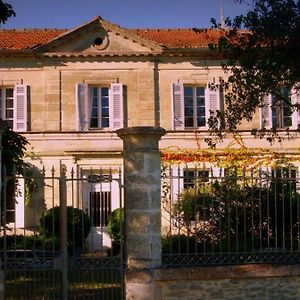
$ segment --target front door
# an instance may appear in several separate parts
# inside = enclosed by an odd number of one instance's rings
[[[87,176],[88,180],[84,187],[84,207],[90,218],[92,227],[91,232],[88,238],[89,246],[89,251],[95,251],[104,250],[111,247],[111,240],[107,230],[107,227],[111,213],[115,209],[120,207],[120,201],[119,182],[114,178],[113,174],[94,174]]]

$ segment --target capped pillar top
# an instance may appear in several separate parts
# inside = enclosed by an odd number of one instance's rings
[[[133,127],[118,129],[116,132],[119,137],[124,141],[124,151],[141,151],[158,150],[158,143],[162,136],[166,133],[165,129],[160,127],[146,126],[136,126],[138,127]]]

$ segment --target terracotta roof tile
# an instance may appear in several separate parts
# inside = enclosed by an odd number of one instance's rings
[[[40,45],[44,44],[53,39],[66,32],[68,30],[62,29],[26,29],[22,30],[0,30],[0,49],[20,50],[25,49],[30,49]]]
[[[212,29],[129,29],[129,31],[136,34],[141,38],[149,40],[163,46],[170,48],[206,48],[209,44],[217,41],[221,34],[220,31]],[[0,30],[0,49],[9,50],[18,50],[31,49],[48,42],[67,32],[67,29],[34,29],[12,30]]]
[[[136,33],[142,38],[151,40],[159,44],[172,48],[206,48],[211,43],[217,42],[221,35],[220,31],[212,29],[136,29]]]

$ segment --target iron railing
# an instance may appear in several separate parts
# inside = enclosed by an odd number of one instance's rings
[[[300,182],[297,169],[291,166],[285,167],[249,169],[233,168],[225,170],[221,168],[190,166],[165,166],[163,170],[162,187],[162,224],[163,264],[167,266],[188,265],[217,265],[251,263],[300,262]]]
[[[96,299],[124,299],[123,278],[123,252],[114,253],[111,249],[111,243],[107,229],[107,221],[112,210],[123,205],[122,194],[121,173],[118,168],[104,168],[68,170],[62,165],[57,169],[46,170],[33,167],[24,169],[24,174],[5,174],[5,168],[2,175],[0,243],[0,270],[4,275],[4,285],[5,299],[82,299],[87,296]],[[97,196],[97,207],[91,204],[95,195]]]

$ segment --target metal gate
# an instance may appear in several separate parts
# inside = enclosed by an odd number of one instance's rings
[[[86,170],[78,168],[74,170],[67,171],[65,166],[60,165],[57,170],[39,170],[35,167],[26,168],[22,175],[6,174],[2,177],[1,200],[1,212],[0,259],[4,288],[4,299],[109,299],[124,299],[123,262],[122,240],[111,240],[108,228],[110,219],[114,211],[123,206],[121,172],[119,168],[98,168]],[[113,229],[122,232],[122,214],[118,214]]]

